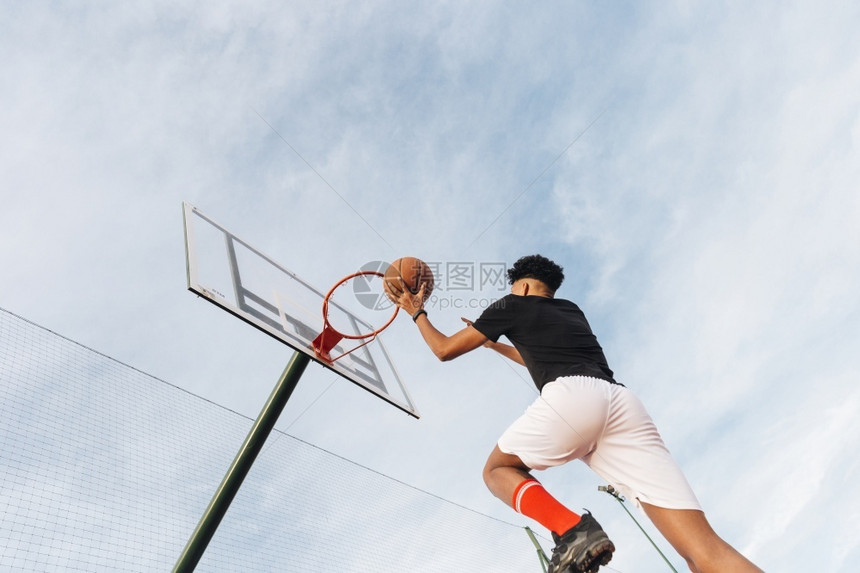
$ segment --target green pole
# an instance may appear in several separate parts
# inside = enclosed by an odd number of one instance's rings
[[[534,545],[536,549],[537,553],[543,572],[547,573],[547,568],[550,562],[536,538],[533,531],[527,526],[523,529],[525,529],[529,537]]]
[[[310,360],[309,355],[296,351],[292,357],[255,422],[184,549],[173,570],[174,573],[193,572],[242,483],[272,430],[278,418]]]
[[[598,486],[598,491],[603,491],[611,495],[615,498],[645,536],[651,544],[673,572],[678,573],[672,564],[637,520],[624,504],[624,498],[611,486]]]

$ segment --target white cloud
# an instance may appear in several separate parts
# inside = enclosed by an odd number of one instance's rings
[[[803,407],[823,381],[845,393],[856,365],[860,198],[856,191],[860,129],[857,7],[849,3],[736,6],[660,5],[628,7],[518,7],[435,3],[406,7],[388,2],[284,4],[222,2],[179,6],[151,3],[61,10],[36,3],[3,7],[4,80],[0,93],[2,226],[0,304],[85,344],[253,416],[279,374],[290,351],[184,293],[180,201],[187,200],[320,287],[366,261],[415,253],[436,260],[511,260],[530,251],[551,252],[569,272],[565,294],[583,304],[621,379],[640,391],[696,482],[739,542],[763,555],[799,527],[793,508],[760,531],[732,515],[733,507],[774,514],[782,497],[745,497],[711,475],[724,468],[744,433],[771,435],[772,443],[747,445],[744,463],[730,466],[749,483],[762,474],[775,492],[791,489],[778,473],[791,471],[776,453],[813,446],[778,429],[783,414]],[[359,400],[370,397],[339,384],[295,428],[337,450],[367,457],[431,490],[446,489],[459,499],[495,507],[479,480],[480,465],[497,431],[532,398],[524,384],[494,360],[476,356],[441,366],[427,354],[407,321],[389,345],[426,419],[416,423]],[[329,382],[321,368],[309,372],[284,416],[298,415]],[[821,449],[818,483],[837,483],[856,469]],[[837,521],[839,501],[814,488],[812,480],[797,497]],[[362,424],[367,414],[385,421],[366,438],[319,422],[331,418]],[[605,109],[599,120],[494,224],[496,217]],[[834,550],[834,567],[850,568],[859,551],[847,537]],[[821,434],[850,444],[858,430],[847,421]],[[456,440],[441,471],[423,451]],[[391,432],[405,437],[386,452],[362,451]],[[459,326],[454,310],[435,313],[446,332]],[[258,117],[257,112],[320,173],[315,173]],[[777,413],[767,408],[772,396],[782,396]],[[829,410],[820,404],[803,421]]]
[[[860,427],[856,419],[856,413],[860,407],[860,392],[847,393],[840,390],[845,387],[839,380],[830,380],[817,396],[807,398],[804,404],[794,404],[793,412],[785,411],[785,417],[777,421],[763,434],[761,445],[765,448],[757,473],[745,472],[748,492],[743,496],[753,503],[755,497],[762,501],[765,511],[754,519],[754,533],[748,547],[753,554],[764,554],[775,545],[781,544],[785,535],[792,535],[792,529],[806,529],[805,522],[810,514],[818,512],[820,506],[816,501],[833,495],[825,490],[834,483],[834,470],[841,470],[847,451],[856,449],[847,447],[856,444],[860,435]],[[856,539],[841,538],[839,552],[844,554],[860,545]],[[858,511],[857,503],[843,501],[841,510]],[[827,556],[834,569],[840,567],[839,554]]]
[[[860,288],[858,165],[853,131],[859,110],[854,97],[860,77],[856,61],[839,57],[832,47],[851,35],[835,16],[819,23],[834,43],[813,32],[798,42],[793,26],[803,13],[778,17],[780,34],[757,35],[758,20],[744,22],[735,15],[705,26],[707,33],[671,45],[664,37],[636,55],[652,80],[638,107],[621,106],[588,143],[588,149],[565,166],[554,187],[569,241],[598,261],[586,299],[603,325],[612,325],[605,343],[621,379],[641,392],[716,519],[753,556],[780,563],[773,550],[811,512],[833,514],[820,485],[840,480],[846,443],[857,441],[858,429],[849,419],[857,406],[850,397],[858,332],[851,322],[859,310],[853,293]],[[839,555],[850,555],[857,545],[843,540]],[[827,399],[817,399],[822,388],[828,388]],[[834,569],[847,565],[833,556]],[[840,396],[840,409],[832,404],[833,395]],[[829,422],[816,430],[815,420]]]

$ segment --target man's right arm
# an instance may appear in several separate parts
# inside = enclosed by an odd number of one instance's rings
[[[489,341],[485,346],[494,350],[509,359],[525,367],[525,363],[519,351],[513,346],[505,343]]]
[[[525,367],[525,362],[517,349],[511,345],[499,342],[494,342],[491,340],[487,339],[483,346],[494,350],[509,359]],[[460,319],[469,326],[473,326],[473,321],[463,317]]]

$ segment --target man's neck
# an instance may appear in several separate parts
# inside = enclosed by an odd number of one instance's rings
[[[536,279],[530,278],[519,279],[513,286],[511,293],[522,296],[535,296],[547,298],[553,298],[554,294],[545,283]]]

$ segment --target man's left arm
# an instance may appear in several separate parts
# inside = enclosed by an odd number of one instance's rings
[[[525,367],[525,363],[520,353],[514,346],[500,342],[494,342],[491,340],[487,339],[483,346],[493,350],[505,357]],[[469,326],[473,326],[473,321],[463,317],[460,319]]]

